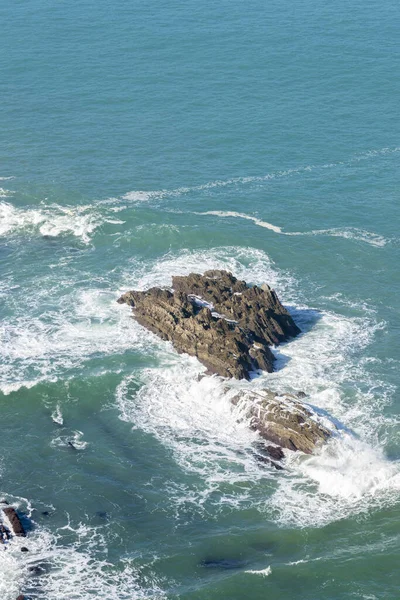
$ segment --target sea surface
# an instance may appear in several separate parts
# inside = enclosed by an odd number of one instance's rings
[[[28,537],[0,548],[0,598],[14,600],[19,593],[36,600],[397,600],[400,596],[399,546],[400,542],[400,236],[399,3],[393,0],[316,2],[309,0],[196,1],[2,0],[0,7],[0,320],[0,496],[19,508],[29,530]],[[314,456],[292,455],[280,473],[256,462],[251,450],[257,438],[228,402],[222,379],[199,376],[205,368],[140,327],[116,300],[124,291],[171,284],[171,275],[224,268],[252,284],[271,284],[304,333],[276,349],[277,371],[237,385],[307,392],[309,402],[342,423],[342,433]]]

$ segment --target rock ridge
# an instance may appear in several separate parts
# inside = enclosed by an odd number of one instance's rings
[[[236,390],[230,394],[230,401],[239,408],[244,418],[248,421],[251,428],[259,433],[260,437],[265,441],[274,444],[274,447],[310,454],[328,440],[337,430],[336,426],[329,418],[320,416],[313,407],[301,400],[304,396],[301,392],[296,395],[287,393],[283,394],[266,389],[257,390]],[[269,445],[265,449],[271,454]]]

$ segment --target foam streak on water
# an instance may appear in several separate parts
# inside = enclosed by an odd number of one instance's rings
[[[230,211],[208,211],[204,212],[196,212],[193,214],[208,216],[217,216],[223,218],[239,218],[252,221],[259,226],[273,231],[278,234],[289,236],[318,236],[341,237],[347,239],[364,242],[373,246],[382,247],[386,245],[389,240],[375,233],[356,228],[346,227],[315,230],[307,232],[289,232],[283,231],[280,227],[267,222],[255,217],[241,213]]]
[[[264,175],[236,177],[211,181],[195,186],[181,187],[174,189],[167,189],[144,191],[146,190],[135,190],[128,192],[122,196],[122,199],[135,203],[155,201],[177,197],[194,192],[199,192],[232,186],[242,185],[267,182],[271,180],[280,179],[302,174],[346,167],[351,167],[362,161],[370,160],[387,155],[397,154],[400,150],[398,146],[391,148],[382,148],[357,154],[341,161],[332,162],[320,164],[313,164],[275,171]]]

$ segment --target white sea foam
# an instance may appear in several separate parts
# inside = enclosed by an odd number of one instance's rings
[[[276,520],[282,524],[303,527],[323,526],[334,520],[346,518],[352,515],[366,514],[371,510],[382,508],[398,501],[400,492],[400,467],[398,462],[391,462],[386,459],[380,447],[375,448],[350,435],[344,435],[338,440],[332,440],[314,456],[302,456],[293,454],[289,460],[289,470],[280,481],[280,485],[272,496],[265,508],[271,515],[271,510]]]
[[[202,215],[212,215],[224,218],[231,217],[235,217],[253,221],[257,225],[271,230],[277,233],[282,233],[282,229],[280,227],[254,217],[241,213],[230,211],[208,211],[204,212],[196,212],[193,214]]]
[[[363,242],[376,247],[382,247],[389,243],[390,240],[376,233],[353,227],[344,227],[340,228],[334,228],[318,230],[313,230],[309,232],[283,232],[284,235],[299,236],[317,236],[340,237],[347,239]]]
[[[115,290],[93,289],[82,290],[78,289],[63,297],[61,309],[36,316],[30,315],[23,311],[20,315],[9,320],[4,319],[0,331],[0,389],[5,395],[24,387],[31,387],[42,381],[56,381],[59,376],[80,365],[96,354],[111,355],[135,348],[144,353],[151,351],[151,344],[144,342],[141,328],[130,317],[129,308],[125,305],[117,305],[116,300],[118,294]],[[39,290],[36,300],[40,306],[41,300]],[[46,288],[41,291],[46,294]]]
[[[60,600],[86,600],[93,595],[97,598],[107,600],[153,600],[165,598],[159,582],[150,575],[143,575],[133,559],[122,559],[117,563],[111,563],[107,555],[107,530],[82,525],[74,526],[68,524],[53,533],[42,527],[37,527],[24,538],[13,538],[7,545],[6,549],[0,553],[0,595],[3,600],[14,600],[22,592],[29,597],[48,598],[56,598]],[[29,547],[29,553],[21,553],[21,546]],[[68,533],[68,542],[64,544],[65,532]],[[31,571],[36,568],[36,573]]]
[[[37,208],[18,208],[7,202],[0,202],[0,236],[14,234],[23,231],[38,232],[43,236],[56,237],[65,234],[71,234],[79,238],[85,243],[89,243],[92,234],[105,220],[96,209],[90,206],[69,207],[65,207],[54,204],[50,205],[41,205]]]
[[[177,461],[186,470],[198,473],[206,485],[203,498],[199,502],[204,501],[209,493],[224,482],[229,484],[261,477],[261,472],[257,467],[249,449],[258,436],[249,429],[244,419],[240,418],[240,411],[232,407],[224,388],[226,384],[220,378],[200,376],[204,369],[196,359],[185,356],[181,357],[171,354],[166,360],[163,368],[143,370],[138,381],[138,376],[125,378],[117,389],[116,398],[123,419],[153,435],[172,450]]]
[[[210,269],[225,269],[232,272],[240,279],[245,279],[248,283],[267,282],[281,294],[285,293],[287,301],[292,299],[292,289],[297,286],[292,276],[283,270],[277,270],[273,263],[265,252],[249,247],[238,247],[228,246],[202,251],[189,251],[185,250],[175,253],[168,253],[155,262],[139,264],[133,261],[126,274],[126,289],[147,289],[153,286],[170,286],[172,275],[186,275],[192,272],[200,273]]]
[[[382,247],[386,245],[389,240],[378,234],[361,229],[348,227],[316,230],[301,232],[291,232],[283,231],[281,227],[277,226],[253,216],[232,211],[222,211],[212,210],[214,211],[194,212],[193,214],[204,216],[215,216],[223,218],[239,218],[253,221],[256,225],[273,231],[278,234],[289,236],[318,236],[341,237],[347,239],[364,242],[373,246]]]
[[[51,441],[50,445],[55,448],[66,448],[70,447],[79,450],[83,450],[87,448],[88,443],[82,439],[84,435],[82,431],[76,430],[59,436],[55,438]]]
[[[52,412],[51,417],[53,421],[54,422],[59,425],[63,425],[64,421],[60,405],[58,403],[56,409]]]
[[[135,203],[139,203],[148,202],[152,200],[159,200],[168,197],[174,197],[188,192],[193,188],[179,188],[171,190],[163,189],[165,190],[143,191],[138,190],[129,192],[122,196],[123,199]]]
[[[246,570],[245,573],[258,575],[264,577],[268,577],[272,572],[272,570],[270,566],[269,566],[264,569],[258,570]]]
[[[6,198],[12,196],[12,195],[14,192],[10,190],[5,189],[1,187],[0,188],[0,198]]]

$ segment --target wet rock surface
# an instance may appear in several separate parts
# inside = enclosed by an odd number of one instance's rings
[[[294,451],[299,451],[310,454],[329,439],[337,430],[336,426],[326,417],[322,417],[309,405],[299,400],[298,396],[290,394],[280,394],[264,389],[255,391],[243,390],[231,392],[230,401],[239,408],[245,419],[249,420],[250,427],[256,431],[267,442],[272,442],[273,446],[266,444],[264,448],[267,455],[271,458],[273,463],[282,459],[284,455],[282,448]]]
[[[7,506],[2,508],[3,513],[7,518],[11,526],[12,533],[16,536],[20,536],[25,537],[26,533],[24,528],[18,515],[15,509],[11,506]]]
[[[272,373],[274,358],[269,346],[278,344],[301,333],[286,309],[281,304],[275,292],[267,285],[250,287],[243,281],[239,281],[229,272],[218,270],[210,270],[201,275],[177,276],[172,278],[172,291],[166,289],[152,288],[146,291],[129,291],[119,298],[118,303],[126,303],[132,307],[135,318],[139,323],[165,340],[170,341],[178,352],[183,352],[196,357],[207,367],[209,373],[240,379],[249,379],[251,371],[259,369]]]

